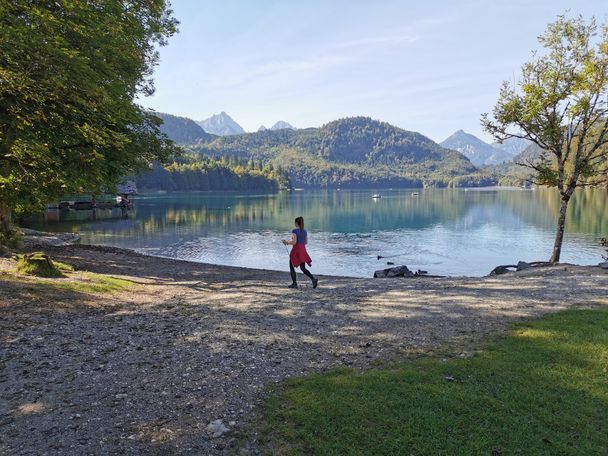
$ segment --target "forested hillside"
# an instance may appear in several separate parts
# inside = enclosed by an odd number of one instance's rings
[[[195,122],[188,118],[175,116],[170,114],[156,112],[153,113],[163,121],[159,130],[177,144],[194,144],[200,141],[211,141],[215,137],[205,131]]]
[[[190,149],[204,156],[218,157],[229,156],[257,160],[286,170],[296,186],[417,186],[486,185],[493,183],[491,178],[481,173],[468,159],[458,152],[446,149],[421,134],[400,129],[389,124],[364,117],[353,117],[330,122],[322,127],[297,130],[284,129],[275,131],[265,130],[252,133],[214,138],[213,140],[192,145]]]
[[[142,173],[135,177],[136,184],[140,190],[186,191],[193,190],[277,190],[283,188],[290,188],[290,182],[285,172],[269,164],[264,166],[260,161],[256,163],[251,160],[240,160],[236,158],[224,159],[187,155],[177,159],[166,167],[155,163],[150,172]]]

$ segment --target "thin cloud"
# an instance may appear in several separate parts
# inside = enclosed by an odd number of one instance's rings
[[[341,48],[364,47],[368,46],[391,45],[396,45],[404,43],[412,43],[417,41],[421,38],[419,36],[409,35],[404,35],[402,36],[393,36],[371,37],[357,40],[347,41],[340,43],[335,46],[337,48]]]

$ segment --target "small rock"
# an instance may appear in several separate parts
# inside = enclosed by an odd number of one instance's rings
[[[211,421],[206,428],[207,432],[214,438],[220,437],[222,435],[228,432],[230,430],[223,424],[222,420],[218,419],[217,420]]]
[[[516,269],[518,271],[520,271],[531,268],[532,266],[528,263],[523,261],[519,261],[517,264]]]
[[[608,262],[602,262],[598,264],[599,267],[603,269],[608,269]]]

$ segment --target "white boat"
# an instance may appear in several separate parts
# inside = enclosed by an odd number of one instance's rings
[[[379,194],[375,194],[371,197],[374,199],[380,199],[381,197],[381,195]]]

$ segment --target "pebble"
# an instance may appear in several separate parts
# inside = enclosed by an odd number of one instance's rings
[[[207,432],[211,435],[211,437],[215,438],[219,437],[228,432],[229,430],[220,419],[212,421],[208,424],[206,428]]]

